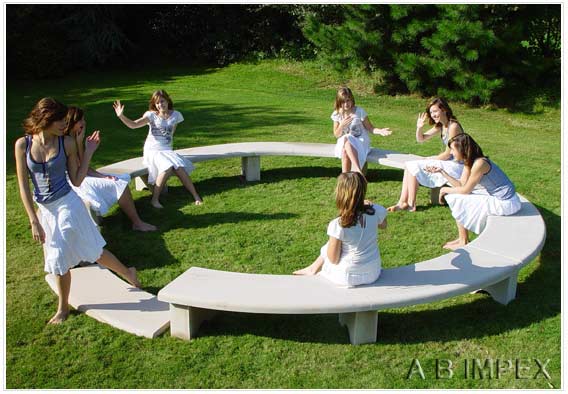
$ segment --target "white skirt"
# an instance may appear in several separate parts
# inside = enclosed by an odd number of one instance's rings
[[[349,134],[346,134],[337,139],[334,151],[334,155],[338,158],[342,158],[344,148],[345,140],[348,139],[353,148],[357,151],[358,158],[359,162],[359,165],[362,169],[365,164],[369,153],[371,148],[369,138],[367,134],[363,134],[359,137],[355,137]]]
[[[158,150],[144,149],[143,159],[143,163],[148,169],[148,184],[154,184],[159,174],[164,172],[171,168],[177,169],[183,167],[189,176],[194,169],[194,166],[190,160],[184,158],[176,153],[172,150]]]
[[[106,243],[98,230],[85,205],[72,189],[68,194],[51,203],[39,204],[39,221],[45,233],[45,243],[43,244],[45,265],[44,271],[57,275],[64,275],[71,268],[83,261],[96,262],[103,253],[103,248]]]
[[[352,264],[349,256],[341,256],[340,261],[336,264],[331,263],[327,256],[327,248],[328,244],[327,243],[320,249],[320,256],[324,259],[324,263],[319,274],[328,280],[341,286],[350,287],[366,284],[373,283],[379,278],[381,270],[381,266],[379,261],[375,261],[362,264]]]
[[[83,181],[79,187],[72,186],[75,191],[83,201],[87,202],[92,209],[100,215],[105,215],[108,211],[120,198],[124,192],[131,178],[129,174],[108,174],[119,178],[116,180],[111,179],[87,176]]]
[[[445,195],[446,200],[456,221],[468,230],[478,234],[482,232],[485,227],[488,215],[505,216],[511,215],[521,210],[521,202],[517,194],[509,200],[501,200],[493,196],[489,195],[485,189],[475,189],[471,194],[449,194]]]
[[[411,174],[416,177],[417,181],[422,185],[430,188],[441,187],[447,183],[447,179],[440,173],[430,173],[423,170],[427,166],[434,166],[442,168],[445,172],[459,181],[464,168],[463,163],[451,160],[423,159],[421,160],[410,161],[406,163],[406,167]]]

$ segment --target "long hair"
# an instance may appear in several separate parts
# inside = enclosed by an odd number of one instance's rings
[[[475,160],[481,157],[488,157],[483,154],[483,152],[481,148],[470,135],[465,133],[462,133],[455,136],[448,141],[448,148],[453,144],[455,149],[458,150],[463,157],[464,165],[470,167],[472,166]]]
[[[357,172],[347,172],[339,175],[336,188],[336,205],[339,211],[339,224],[343,227],[350,227],[356,224],[357,221],[361,215],[366,209],[364,203],[367,187],[367,183],[363,175]]]
[[[430,108],[436,104],[440,109],[446,113],[446,117],[450,120],[457,121],[457,117],[454,115],[452,110],[448,103],[445,99],[440,97],[436,97],[430,101],[426,108],[426,113],[429,120],[430,125],[434,125],[441,127],[442,125],[438,123],[438,125],[431,117],[430,112]]]
[[[22,124],[25,133],[31,135],[36,134],[50,127],[55,122],[64,119],[67,114],[67,107],[58,101],[50,97],[46,97],[39,100],[34,106],[28,115],[24,120]]]
[[[69,106],[68,109],[66,117],[67,125],[65,132],[66,135],[71,135],[73,129],[76,124],[84,118],[84,113],[83,109],[80,108],[75,106]]]
[[[153,93],[149,102],[149,110],[153,111],[157,111],[156,103],[160,98],[164,98],[168,103],[168,108],[169,110],[173,110],[174,106],[172,100],[168,94],[165,90],[158,90]]]
[[[334,108],[338,113],[341,111],[341,107],[343,103],[349,100],[351,100],[353,104],[354,107],[355,105],[355,100],[352,92],[350,88],[346,87],[341,87],[343,88],[338,89],[335,100]]]

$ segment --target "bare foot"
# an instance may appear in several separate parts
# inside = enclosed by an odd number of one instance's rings
[[[127,277],[124,278],[129,282],[129,283],[135,287],[140,288],[141,288],[141,284],[138,279],[137,274],[136,268],[134,267],[129,267],[128,269],[129,273]]]
[[[387,208],[387,211],[392,212],[404,210],[406,210],[410,207],[409,206],[406,202],[400,202],[395,205],[391,206]],[[415,206],[414,209],[415,211]]]
[[[293,275],[304,275],[309,276],[316,275],[317,273],[317,271],[311,266],[309,266],[304,268],[293,272]]]
[[[58,310],[56,314],[49,320],[48,324],[52,324],[55,325],[63,323],[68,317],[69,315],[69,310],[65,311],[60,311]]]
[[[132,229],[136,231],[147,232],[152,231],[156,231],[157,229],[157,227],[148,223],[144,222],[139,222],[141,223],[134,224],[132,225]]]
[[[443,245],[443,248],[446,249],[450,250],[454,250],[466,245],[468,243],[466,242],[461,241],[463,240],[457,239],[456,240],[450,241]]]
[[[201,205],[203,204],[203,200],[199,199],[198,198],[195,202],[195,205]]]
[[[159,201],[151,201],[151,205],[155,208],[161,209],[163,208],[163,204],[162,206]]]
[[[408,205],[406,209],[409,212],[416,212],[416,206],[414,206]]]

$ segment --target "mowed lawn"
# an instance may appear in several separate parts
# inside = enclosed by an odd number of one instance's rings
[[[547,225],[547,240],[541,255],[520,271],[517,299],[503,307],[484,294],[472,294],[425,305],[380,311],[377,344],[350,346],[346,330],[338,325],[337,315],[267,315],[224,313],[202,326],[201,336],[188,343],[165,334],[152,340],[130,335],[75,311],[63,326],[45,325],[57,308],[57,298],[44,281],[42,249],[31,237],[28,220],[19,197],[13,154],[14,141],[22,134],[21,122],[38,99],[47,95],[86,109],[88,131],[100,128],[103,141],[92,162],[95,167],[141,155],[147,128],[129,130],[115,117],[111,102],[121,98],[127,116],[134,119],[144,114],[152,90],[167,89],[185,120],[176,130],[174,148],[247,141],[292,141],[334,143],[330,117],[338,81],[310,66],[268,61],[256,64],[238,64],[223,68],[188,68],[80,73],[56,80],[8,81],[6,96],[6,323],[6,388],[369,388],[559,388],[561,379],[561,217],[561,160],[560,109],[540,107],[537,113],[513,113],[504,109],[476,108],[449,103],[467,132],[473,135],[488,156],[502,167],[522,194],[538,207]],[[128,218],[116,207],[104,218],[101,230],[110,250],[126,264],[136,266],[145,289],[155,294],[192,265],[239,272],[285,274],[311,263],[326,240],[326,224],[336,215],[333,193],[341,162],[334,159],[290,157],[262,157],[262,181],[246,184],[239,179],[240,159],[231,159],[198,163],[192,178],[206,204],[197,207],[178,181],[172,178],[162,211],[151,208],[149,191],[132,192],[142,219],[159,226],[158,233],[131,232]],[[389,228],[379,235],[384,268],[418,262],[445,253],[441,245],[458,234],[448,208],[430,206],[428,189],[419,189],[418,212],[389,214]],[[366,109],[375,126],[392,128],[391,137],[372,136],[372,146],[427,156],[441,151],[440,140],[417,145],[414,138],[416,118],[429,100],[420,97],[363,95],[354,89],[357,104]],[[368,198],[386,206],[397,202],[403,171],[370,165]],[[463,374],[466,362],[488,363],[484,374]],[[498,358],[502,367],[509,359],[513,365],[489,376],[489,364],[495,366]],[[421,364],[425,379],[414,373],[408,376],[415,359]],[[436,379],[436,361],[443,367],[452,362],[453,376],[444,369]],[[538,363],[545,364],[550,380],[540,373]]]

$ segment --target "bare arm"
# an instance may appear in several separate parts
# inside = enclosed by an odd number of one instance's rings
[[[341,253],[341,241],[338,239],[330,236],[328,243],[327,252],[327,256],[329,260],[332,264],[338,264]]]
[[[439,196],[440,202],[445,194],[468,194],[472,192],[475,187],[480,181],[484,174],[486,174],[490,169],[490,165],[484,160],[477,160],[471,168],[465,166],[460,181],[461,184],[455,187],[441,187]]]
[[[387,227],[387,219],[385,216],[385,218],[382,222],[378,224],[378,228],[382,229],[386,229]]]
[[[120,104],[120,100],[116,100],[113,104],[114,109],[117,116],[125,125],[131,129],[141,128],[149,123],[149,119],[142,117],[134,121],[125,116],[123,112],[124,110],[124,105]]]
[[[393,133],[392,132],[389,128],[378,128],[374,127],[374,126],[369,119],[368,115],[362,122],[365,128],[371,133],[383,136],[387,136]]]
[[[16,169],[19,189],[21,199],[29,219],[34,240],[44,243],[45,239],[45,233],[39,222],[39,220],[35,211],[29,183],[25,152],[26,146],[25,138],[22,137],[17,140],[15,146]]]
[[[67,159],[68,174],[72,184],[78,188],[87,174],[89,169],[90,161],[100,142],[99,132],[97,129],[91,136],[87,137],[86,146],[83,157],[80,161],[78,160],[76,146],[71,137],[65,137],[64,142],[68,160]]]
[[[426,113],[420,113],[417,120],[416,131],[416,138],[417,142],[421,143],[431,139],[432,137],[441,132],[441,130],[436,126],[432,128],[425,132],[422,132],[422,128],[423,128],[428,118]]]

